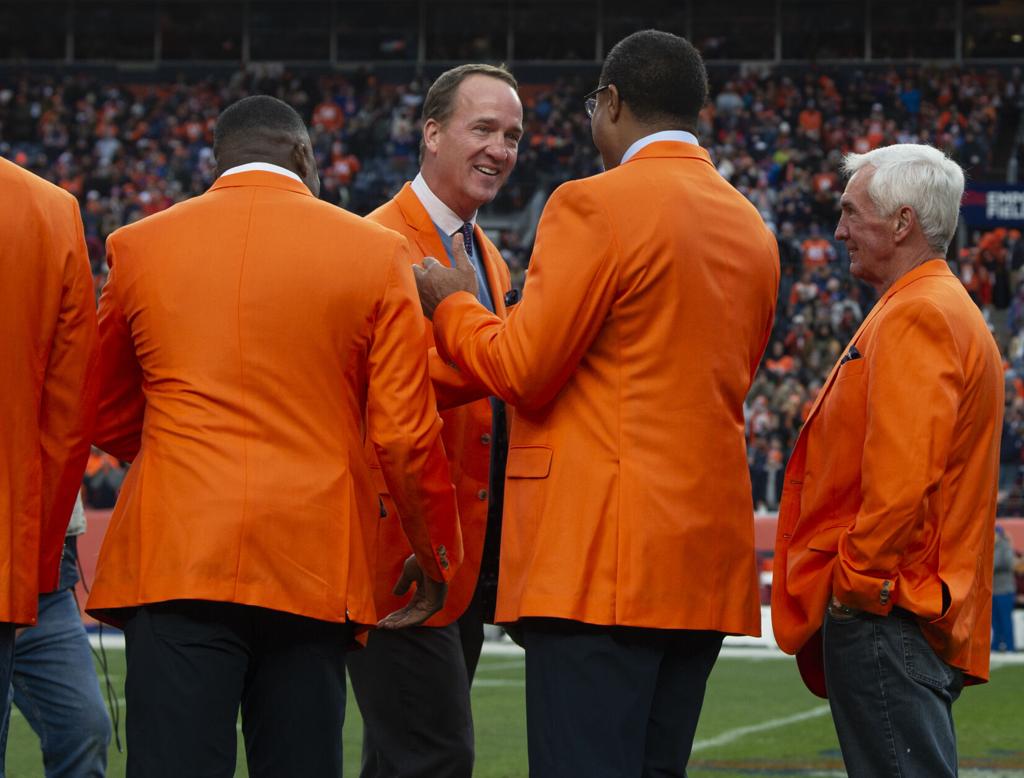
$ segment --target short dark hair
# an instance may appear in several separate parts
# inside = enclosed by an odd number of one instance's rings
[[[214,156],[219,157],[219,151],[226,144],[247,140],[255,136],[269,133],[301,136],[307,132],[306,126],[299,114],[288,104],[274,97],[267,95],[254,95],[238,100],[223,111],[218,118],[214,132]]]
[[[674,122],[695,129],[699,112],[707,101],[708,89],[707,73],[701,55],[691,43],[684,38],[667,32],[649,29],[631,34],[617,43],[607,55],[601,72],[600,85],[615,84],[621,98],[640,121],[648,123]]]
[[[441,124],[445,123],[454,110],[455,98],[458,88],[463,81],[474,75],[483,75],[498,79],[511,86],[514,90],[518,90],[518,83],[509,70],[503,65],[496,66],[487,64],[469,63],[447,70],[436,79],[429,89],[424,100],[422,112],[422,122],[432,119]]]

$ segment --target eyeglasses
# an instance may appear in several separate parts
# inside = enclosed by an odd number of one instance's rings
[[[597,104],[597,95],[604,90],[608,88],[611,84],[605,84],[588,93],[584,98],[584,105],[586,114],[588,118],[592,118]]]

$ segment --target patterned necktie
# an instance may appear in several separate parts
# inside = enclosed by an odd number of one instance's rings
[[[473,227],[471,223],[464,223],[459,230],[463,238],[465,250],[466,250],[467,256],[472,256],[473,252]]]

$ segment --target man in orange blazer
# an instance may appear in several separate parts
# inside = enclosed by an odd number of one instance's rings
[[[956,776],[957,760],[951,706],[965,684],[988,679],[994,521],[1004,384],[999,354],[982,316],[943,259],[956,227],[964,180],[961,169],[935,148],[904,143],[845,158],[849,179],[835,236],[847,245],[853,275],[871,284],[881,294],[818,394],[787,467],[776,542],[772,610],[775,637],[784,651],[795,653],[808,687],[829,699],[846,766],[851,776]]]
[[[97,444],[122,459],[134,460],[119,497],[101,552],[88,610],[99,619],[125,625],[128,776],[232,776],[235,768],[235,724],[240,704],[250,776],[338,776],[341,771],[341,729],[345,704],[344,655],[356,628],[376,622],[367,517],[378,515],[379,501],[363,452],[365,437],[372,441],[422,574],[412,602],[382,622],[388,628],[418,623],[443,606],[445,583],[459,566],[462,552],[455,502],[425,357],[425,326],[416,302],[406,239],[316,199],[319,184],[308,134],[297,112],[274,98],[257,95],[230,106],[217,121],[214,149],[220,174],[208,193],[115,232],[107,243],[111,274],[100,303],[101,381]]]
[[[692,132],[707,94],[706,72],[698,52],[683,38],[651,30],[629,35],[609,52],[598,88],[586,98],[594,140],[608,171],[558,187],[543,210],[522,301],[503,322],[466,293],[476,279],[459,251],[459,267],[448,271],[429,258],[416,272],[424,309],[432,315],[439,350],[515,408],[507,467],[497,620],[520,627],[525,645],[530,774],[540,776],[684,775],[708,676],[726,633],[758,634],[760,625],[751,492],[747,466],[742,408],[773,323],[779,273],[776,243],[751,204],[719,176]]]
[[[4,402],[0,404],[0,657],[0,777],[10,709],[9,697],[16,627],[36,624],[39,594],[57,589],[62,545],[87,460],[96,397],[93,378],[97,339],[94,290],[78,203],[72,195],[0,157],[0,263],[5,277],[0,293],[0,360],[5,378]]]
[[[475,749],[469,690],[483,644],[483,622],[493,620],[507,433],[503,402],[487,397],[489,390],[438,359],[431,359],[431,375],[444,422],[443,437],[457,496],[464,546],[464,563],[451,583],[445,607],[421,627],[371,634],[367,649],[348,657],[349,672],[364,721],[362,778],[468,778],[472,773]],[[507,70],[488,65],[466,64],[445,72],[433,83],[424,100],[421,170],[417,178],[367,218],[406,236],[416,262],[427,256],[450,257],[453,240],[469,248],[482,304],[500,318],[506,317],[505,295],[510,291],[510,274],[497,249],[476,224],[477,210],[495,197],[513,169],[522,132],[522,109],[515,80]],[[379,611],[394,610],[405,603],[391,591],[410,552],[389,499],[384,497],[387,515],[377,523],[376,603]],[[409,714],[409,707],[436,710],[430,717]],[[402,672],[404,667],[417,667],[417,673]]]

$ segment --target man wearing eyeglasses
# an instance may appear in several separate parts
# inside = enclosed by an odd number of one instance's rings
[[[779,276],[777,244],[752,205],[720,177],[693,133],[707,94],[706,72],[698,52],[683,38],[650,29],[633,34],[614,46],[585,105],[606,173],[559,186],[542,214],[523,300],[503,323],[474,300],[475,274],[460,250],[454,270],[428,258],[416,269],[423,310],[432,316],[439,350],[515,408],[507,467],[497,621],[518,626],[524,636],[530,771],[532,777],[641,775],[684,776],[706,684],[725,634],[759,634],[760,616],[742,406],[771,331]]]

